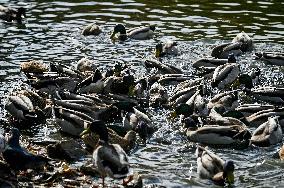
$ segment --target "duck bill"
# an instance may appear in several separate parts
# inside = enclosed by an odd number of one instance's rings
[[[229,185],[232,185],[234,182],[234,175],[231,171],[229,174],[228,172],[227,179],[226,180]]]
[[[91,132],[90,128],[88,128],[84,130],[80,135],[81,138],[84,134],[85,135],[91,133]]]

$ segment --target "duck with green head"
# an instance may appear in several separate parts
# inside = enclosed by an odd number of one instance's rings
[[[128,31],[126,31],[126,29],[124,25],[122,24],[117,24],[114,28],[114,29],[112,33],[110,39],[115,40],[117,32],[118,33],[120,34],[117,37],[117,39],[124,41],[128,38],[133,39],[140,40],[144,40],[152,38],[153,35],[155,30],[155,26],[153,25],[142,27],[132,29]]]
[[[109,136],[107,128],[104,122],[100,120],[95,120],[97,121],[92,122],[87,129],[83,132],[82,132],[81,136],[90,132],[92,132],[98,134],[100,139],[98,145],[94,151],[93,154],[93,163],[102,177],[103,181],[103,188],[105,185],[105,177],[109,176],[109,177],[113,178],[118,179],[124,178],[128,176],[130,172],[130,166],[127,155],[120,145],[116,144],[110,144],[109,141]]]

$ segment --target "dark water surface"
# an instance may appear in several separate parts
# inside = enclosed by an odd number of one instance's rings
[[[6,96],[12,91],[20,87],[25,78],[19,71],[19,66],[21,62],[35,59],[39,59],[46,63],[53,62],[60,62],[72,65],[84,56],[97,61],[101,68],[112,66],[115,60],[122,60],[129,65],[137,77],[146,74],[142,58],[151,55],[156,43],[161,40],[172,39],[179,42],[180,55],[164,60],[182,68],[186,72],[192,73],[191,62],[208,55],[214,46],[231,40],[237,33],[244,31],[252,37],[255,43],[255,51],[266,50],[283,51],[284,37],[283,11],[284,2],[280,0],[258,1],[237,1],[230,3],[224,0],[210,1],[206,0],[192,1],[183,0],[147,1],[136,1],[132,0],[110,1],[64,0],[53,1],[49,0],[25,0],[17,1],[1,0],[0,4],[14,7],[23,6],[28,9],[26,22],[22,25],[0,22],[0,62],[1,106],[0,113],[3,118],[6,114],[3,107]],[[194,155],[195,147],[193,143],[189,143],[172,123],[168,123],[165,115],[167,111],[150,109],[154,120],[160,128],[153,136],[147,146],[139,148],[130,155],[131,164],[135,171],[145,175],[145,185],[163,185],[169,187],[206,187],[213,186],[211,181],[199,179],[196,173],[196,159]],[[284,187],[284,164],[273,158],[273,154],[277,151],[281,144],[267,148],[260,148],[252,147],[242,151],[227,149],[214,149],[212,150],[225,159],[233,159],[236,164],[236,187]],[[113,27],[117,23],[123,23],[129,28],[147,24],[156,24],[157,28],[156,34],[153,39],[146,41],[130,41],[114,44],[108,39]],[[266,85],[283,85],[283,69],[278,67],[266,66],[261,62],[253,61],[250,53],[238,58],[242,65],[243,70],[253,67],[262,67],[265,71],[261,74],[266,77],[262,82]],[[49,125],[35,132],[34,136],[26,139],[37,140],[52,138],[58,138],[57,127]],[[82,27],[94,21],[104,30],[102,34],[97,37],[90,36],[86,37],[81,35]]]

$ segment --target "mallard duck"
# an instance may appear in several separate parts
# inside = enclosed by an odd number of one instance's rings
[[[215,183],[219,185],[225,185],[226,182],[230,185],[234,183],[234,169],[235,169],[233,161],[229,160],[225,162],[220,157],[208,150],[202,147],[198,146],[196,151],[197,157],[197,172],[200,177],[206,179],[210,179]]]
[[[226,126],[212,125],[204,125],[203,127],[197,128],[189,128],[186,133],[187,137],[190,141],[201,143],[207,145],[222,147],[230,147],[238,149],[248,147],[249,143],[249,139],[251,138],[251,135],[249,131],[245,126],[235,125]]]
[[[83,80],[79,83],[77,85],[75,89],[76,92],[79,93],[102,93],[104,90],[105,84],[104,79],[99,69],[96,69],[92,74]]]
[[[193,67],[198,69],[200,68],[204,68],[209,67],[209,68],[213,67],[217,67],[221,65],[223,65],[227,63],[236,63],[236,59],[234,54],[229,54],[227,59],[223,59],[209,58],[203,58],[198,60],[192,64]]]
[[[40,168],[47,164],[51,160],[43,156],[35,155],[29,152],[25,149],[21,147],[19,143],[20,133],[18,129],[14,128],[12,130],[12,135],[9,139],[7,143],[7,147],[5,149],[3,153],[3,157],[12,169],[17,170],[23,170]]]
[[[84,28],[82,31],[82,35],[86,36],[91,35],[99,35],[102,31],[99,26],[95,23],[91,23],[85,27]]]
[[[173,106],[177,106],[179,104],[186,103],[186,101],[190,99],[196,92],[200,86],[201,85],[197,85],[189,87],[188,87],[175,92],[168,100],[171,104]]]
[[[209,102],[207,105],[207,106],[209,110],[213,108],[224,108],[225,111],[230,111],[235,109],[239,105],[238,98],[238,91],[236,90],[233,91],[223,92],[214,96]]]
[[[283,128],[284,128],[284,122],[283,124],[284,116],[284,108],[282,107],[278,108],[274,108],[274,107],[270,109],[265,109],[254,113],[247,117],[246,118],[250,125],[253,126],[258,126],[262,124],[267,121],[268,118],[272,116],[276,116],[279,117],[278,120]]]
[[[127,39],[127,38],[139,40],[144,40],[152,38],[153,35],[155,30],[155,26],[153,25],[142,27],[132,29],[126,32],[125,26],[122,24],[117,24],[114,28],[114,29],[110,38],[113,39],[114,39],[116,34],[119,33],[118,37],[116,37],[120,40],[124,40],[123,41]]]
[[[109,136],[107,128],[104,122],[99,120],[92,122],[88,128],[83,132],[82,132],[81,136],[89,132],[92,132],[98,134],[100,138],[98,145],[94,151],[93,154],[93,162],[95,166],[99,172],[102,177],[103,181],[103,188],[104,186],[104,180],[106,176],[108,176],[112,178],[124,178],[128,176],[130,172],[130,166],[129,164],[127,155],[120,145],[116,144],[110,144],[109,141]]]
[[[267,102],[278,105],[283,105],[284,103],[284,88],[274,87],[270,87],[270,86],[268,87],[261,87],[254,89],[251,90],[247,93],[249,94],[255,98],[259,100]]]
[[[153,107],[161,107],[163,105],[167,104],[168,100],[168,94],[166,88],[159,84],[160,83],[156,83],[152,85],[149,91],[149,105]]]
[[[237,107],[235,110],[240,112],[244,114],[243,115],[247,117],[253,114],[261,111],[270,109],[274,109],[274,106],[272,105],[267,105],[255,103],[253,104],[243,104]]]
[[[34,106],[31,100],[26,96],[22,94],[18,94],[18,95],[8,97],[8,99],[5,105],[5,108],[12,116],[13,117],[19,120],[35,120],[37,117]]]
[[[259,126],[254,132],[251,138],[251,143],[257,146],[266,147],[270,146],[271,145],[276,144],[282,141],[283,136],[281,127],[278,121],[278,117],[276,116],[274,117],[269,117],[267,122],[264,123]]]
[[[144,63],[145,63],[145,67],[148,69],[155,68],[157,69],[159,73],[164,74],[183,74],[183,71],[177,67],[169,64],[162,63],[159,61],[155,59],[146,59]]]
[[[281,161],[282,160],[283,162],[284,158],[284,145],[280,148],[279,152],[279,156]]]
[[[240,71],[239,65],[235,63],[226,63],[226,64],[218,66],[215,70],[213,76],[211,85],[213,86],[211,87],[218,87],[219,89],[223,89],[227,86],[231,84],[238,78]]]
[[[123,149],[124,151],[128,152],[135,146],[136,136],[136,132],[131,130],[126,133],[124,137],[119,136],[115,131],[110,128],[106,128],[108,129],[109,138],[109,142],[112,144],[116,144],[120,145]],[[90,147],[94,149],[96,148],[99,141],[99,137],[97,134],[91,133],[90,134],[86,134],[82,136],[82,138],[86,146]]]
[[[2,6],[1,4],[0,7],[0,19],[2,19],[8,22],[17,21],[18,23],[22,23],[22,17],[26,17],[26,9],[22,7],[17,9],[14,9]]]
[[[43,63],[41,61],[34,60],[30,61],[21,63],[20,67],[21,71],[27,74],[30,73],[43,73],[48,71],[48,66],[47,66]]]
[[[76,66],[76,70],[80,71],[81,72],[92,72],[96,71],[97,67],[93,61],[88,59],[88,58],[85,57],[81,59],[77,62]]]
[[[272,52],[256,52],[255,55],[255,59],[259,59],[264,61],[269,64],[275,65],[282,66],[284,65],[284,53]]]
[[[177,44],[177,42],[171,41],[170,40],[163,43],[158,43],[155,48],[155,56],[156,58],[165,56],[166,55],[178,55],[178,49],[176,48]]]
[[[251,51],[253,47],[253,43],[251,38],[244,32],[241,32],[233,39],[231,43],[227,43],[216,46],[212,51],[211,56],[217,58],[221,59],[225,59],[227,58],[229,54],[233,53],[236,56],[240,55],[245,52],[250,51]]]

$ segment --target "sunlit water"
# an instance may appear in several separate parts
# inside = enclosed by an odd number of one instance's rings
[[[26,23],[22,25],[0,22],[0,51],[1,113],[2,119],[6,114],[3,107],[6,96],[14,90],[19,88],[25,77],[19,72],[19,66],[21,62],[35,59],[39,59],[46,63],[53,62],[61,62],[68,65],[72,65],[82,57],[86,57],[96,60],[101,69],[114,65],[115,60],[122,60],[130,66],[136,77],[147,74],[143,64],[143,58],[152,55],[156,42],[171,39],[178,41],[180,53],[177,57],[167,58],[163,61],[174,64],[190,74],[194,72],[190,64],[199,58],[207,56],[215,45],[230,41],[237,33],[244,31],[252,37],[255,43],[255,51],[268,50],[283,51],[284,36],[283,13],[284,2],[275,0],[265,1],[241,1],[230,3],[223,1],[137,1],[128,0],[116,1],[88,1],[84,0],[34,1],[14,1],[2,0],[0,4],[14,6],[25,6],[28,10]],[[152,137],[146,147],[138,147],[130,154],[130,162],[134,170],[144,175],[144,185],[161,185],[169,187],[204,187],[213,186],[212,182],[199,179],[196,172],[195,144],[189,143],[179,130],[177,124],[167,122],[166,116],[167,110],[148,109],[153,115],[153,119],[160,128]],[[281,144],[267,148],[251,147],[245,150],[217,149],[211,149],[225,159],[232,159],[236,162],[235,181],[235,187],[279,187],[284,185],[283,169],[284,164],[273,156]],[[146,41],[129,41],[114,44],[108,39],[115,23],[123,23],[129,28],[147,24],[156,24],[157,30],[154,38]],[[283,71],[280,67],[267,66],[261,62],[254,61],[250,53],[238,58],[244,72],[248,71],[252,67],[264,67],[262,74],[266,78],[261,81],[265,85],[283,85]],[[60,135],[54,125],[39,125],[42,129],[36,130],[33,136],[25,139],[39,140],[51,138],[59,139]],[[81,35],[82,27],[94,21],[104,30],[102,34],[97,37],[91,36],[85,37]]]

